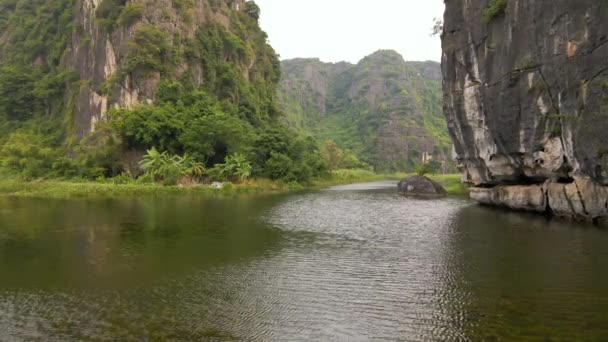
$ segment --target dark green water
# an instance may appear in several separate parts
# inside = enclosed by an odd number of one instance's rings
[[[142,341],[232,339],[263,340],[338,340],[487,341],[536,340],[547,341],[602,340],[608,337],[608,232],[597,228],[480,207],[460,198],[425,202],[398,197],[393,183],[379,183],[300,194],[232,199],[206,199],[182,197],[118,200],[70,200],[0,199],[0,341],[59,340]]]

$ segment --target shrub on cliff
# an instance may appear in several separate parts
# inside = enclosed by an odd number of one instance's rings
[[[125,5],[122,10],[117,20],[118,24],[124,27],[128,27],[132,25],[137,21],[142,18],[144,11],[144,5],[137,3],[130,3]]]
[[[122,74],[131,73],[144,77],[153,72],[164,72],[168,70],[173,63],[171,56],[171,47],[168,39],[168,35],[157,27],[153,25],[147,25],[138,28],[129,44],[130,49],[121,70]]]
[[[507,7],[507,0],[491,0],[487,7],[484,10],[483,15],[486,22],[487,23],[491,22],[494,19],[504,14]]]
[[[261,14],[261,10],[259,6],[253,1],[249,1],[245,3],[245,12],[251,17],[256,20],[259,20]]]

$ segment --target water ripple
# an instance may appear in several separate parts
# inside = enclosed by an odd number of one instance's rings
[[[0,219],[0,252],[0,340],[114,341],[119,340],[244,340],[263,341],[308,340],[357,341],[382,340],[434,341],[529,340],[598,340],[608,335],[606,279],[602,272],[608,267],[608,234],[603,231],[478,207],[463,199],[419,200],[396,196],[394,183],[336,187],[329,190],[260,200],[192,201],[112,202],[106,203],[56,202],[44,209],[47,216],[33,220],[30,212],[43,210],[34,203],[12,202]]]

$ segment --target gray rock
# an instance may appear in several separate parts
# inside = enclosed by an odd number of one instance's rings
[[[522,185],[501,185],[490,188],[475,187],[470,190],[470,197],[483,204],[505,207],[516,210],[523,210],[544,213],[549,213],[556,216],[571,218],[583,221],[593,221],[608,217],[608,189],[587,178],[577,176],[572,183],[563,183],[548,181],[542,184]]]
[[[443,197],[447,196],[447,192],[441,185],[426,177],[422,176],[412,176],[401,180],[398,185],[399,192],[404,195],[410,196],[429,197]]]
[[[455,147],[457,162],[467,181],[482,188],[497,186],[497,188],[473,190],[472,196],[480,201],[537,211],[545,205],[559,215],[592,218],[608,215],[604,202],[608,180],[608,93],[608,7],[598,0],[509,0],[504,13],[488,20],[483,14],[489,0],[476,1],[448,0],[444,19],[442,69],[444,81],[444,110]],[[546,196],[544,204],[539,197],[539,188]]]
[[[492,188],[471,188],[470,193],[470,197],[483,204],[497,206],[501,206],[516,210],[524,210],[537,212],[541,213],[547,211],[547,204],[545,195],[545,191],[541,185],[535,185],[527,186],[522,185],[518,186],[499,186]]]

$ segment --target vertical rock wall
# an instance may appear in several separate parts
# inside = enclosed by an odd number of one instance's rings
[[[604,186],[608,185],[608,20],[608,2],[593,0],[507,0],[505,9],[491,16],[486,9],[501,2],[496,0],[447,0],[442,41],[443,48],[442,69],[444,81],[444,110],[464,180],[478,187],[471,196],[485,203],[588,219],[595,219],[608,215],[608,200]]]
[[[154,96],[163,76],[158,72],[140,78],[132,74],[120,75],[121,66],[132,48],[130,45],[138,29],[147,26],[153,26],[167,34],[170,44],[180,59],[172,78],[178,78],[186,74],[190,75],[200,86],[205,82],[203,62],[185,58],[183,48],[184,42],[198,39],[197,29],[208,23],[220,25],[228,31],[233,30],[232,19],[234,12],[243,11],[245,0],[222,0],[218,1],[200,0],[192,0],[190,9],[171,0],[155,0],[125,1],[126,4],[140,4],[144,10],[139,18],[129,25],[118,25],[109,33],[97,16],[97,11],[104,0],[76,0],[74,24],[76,28],[64,64],[69,68],[77,71],[83,83],[76,94],[71,94],[74,98],[74,125],[77,135],[84,136],[95,130],[96,123],[104,119],[108,110],[113,107],[130,108],[138,104],[153,104]],[[253,57],[242,66],[244,77],[249,79],[249,71],[254,68],[256,61]]]

